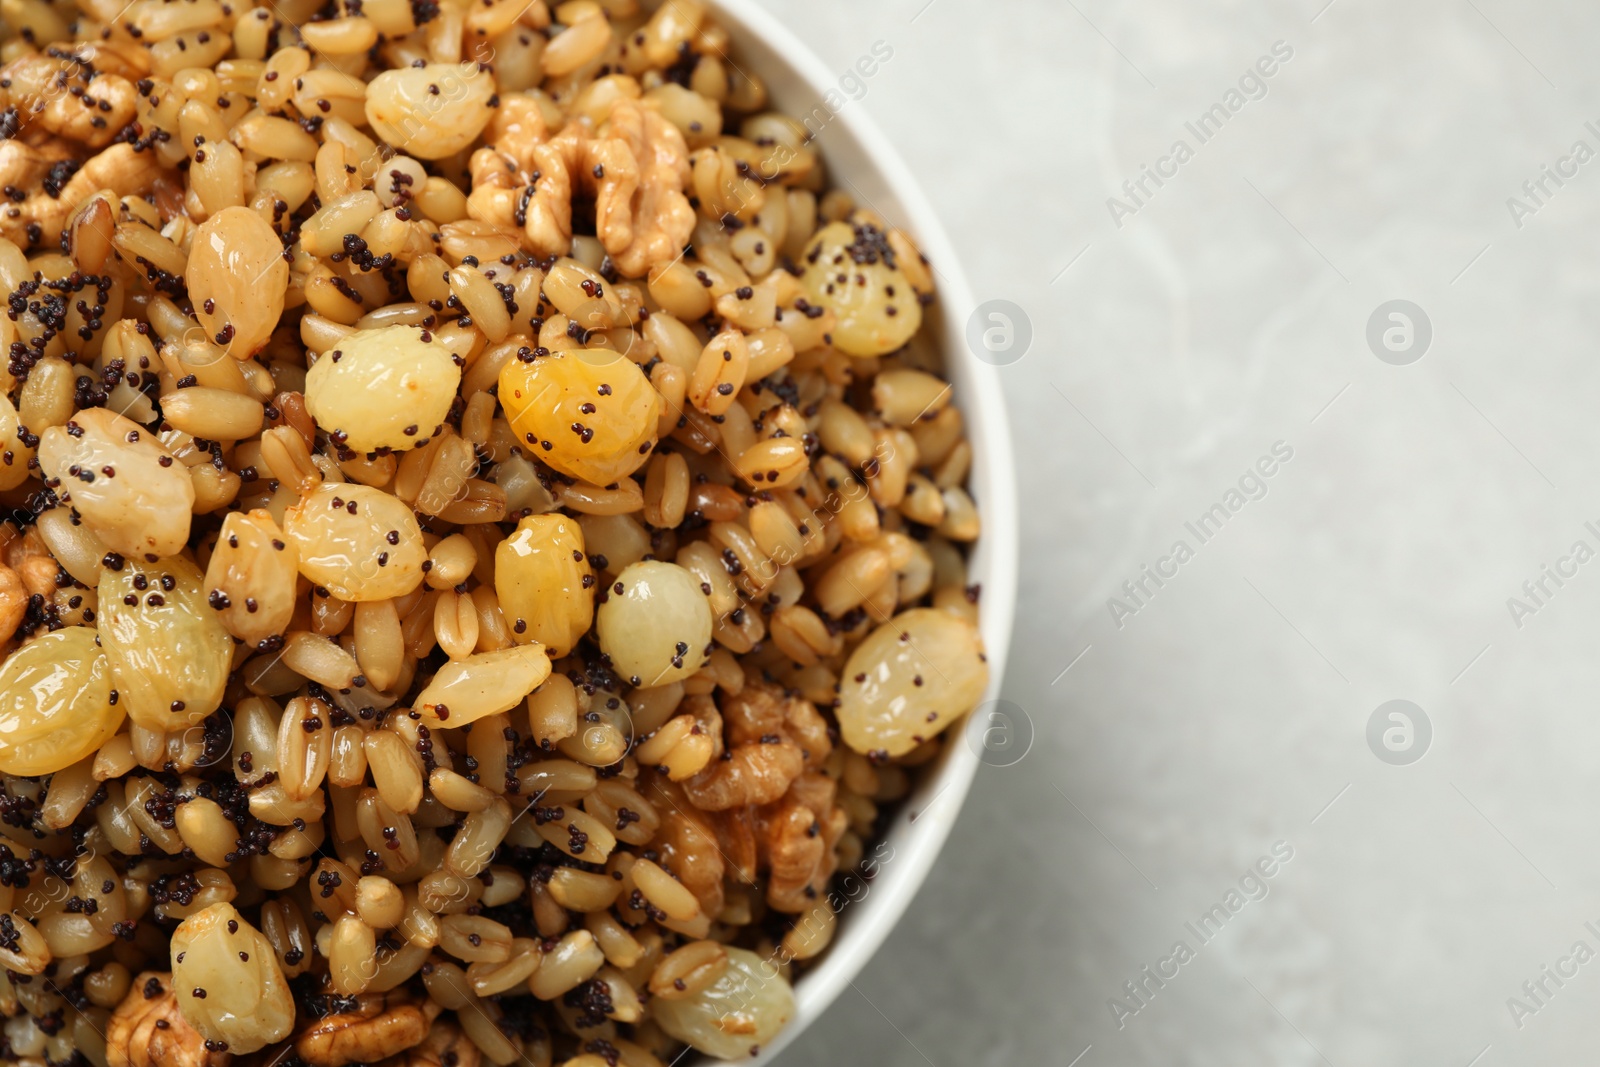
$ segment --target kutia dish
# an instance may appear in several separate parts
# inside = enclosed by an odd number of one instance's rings
[[[959,803],[974,762],[948,728],[983,698],[993,676],[984,638],[1005,640],[969,569],[983,524],[967,480],[993,486],[995,450],[967,438],[968,370],[942,371],[939,335],[968,302],[906,232],[832,184],[811,131],[771,105],[761,63],[741,61],[751,13],[692,0],[455,1],[5,0],[0,5],[0,279],[9,295],[0,417],[0,652],[0,1054],[13,1062],[148,1067],[671,1063],[687,1045],[720,1059],[756,1056],[820,1007],[803,976],[832,967],[842,878],[870,875],[901,801],[939,779]],[[932,829],[891,874],[901,907],[944,833]]]

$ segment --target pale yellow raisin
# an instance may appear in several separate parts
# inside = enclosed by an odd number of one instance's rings
[[[294,612],[299,551],[266,510],[257,508],[248,513],[236,512],[226,515],[206,570],[204,586],[208,602],[229,634],[252,645],[284,632]]]
[[[517,643],[539,642],[548,647],[551,656],[566,656],[590,627],[594,612],[594,576],[586,554],[582,529],[576,519],[558,514],[525,517],[513,534],[498,545],[495,554],[495,587],[501,609]]]
[[[973,625],[956,615],[933,608],[913,608],[877,627],[852,653],[839,680],[840,702],[837,714],[843,740],[855,752],[901,756],[942,731],[976,704],[987,686],[989,674],[981,639]]]
[[[288,1036],[295,1020],[295,1004],[269,939],[243,918],[231,903],[216,903],[184,919],[172,934],[173,983],[182,1015],[207,1041],[224,1043],[228,1052],[235,1054],[251,1053]]]
[[[185,272],[188,292],[206,339],[222,347],[237,359],[247,359],[266,345],[283,312],[290,267],[283,257],[283,244],[271,226],[253,209],[236,206],[222,209],[200,225],[192,243]]]
[[[98,585],[100,633],[121,705],[135,722],[151,730],[181,729],[199,722],[220,707],[235,644],[207,599],[200,570],[184,556],[170,556],[151,563],[141,559],[109,559],[102,566]]]
[[[749,1058],[752,1048],[765,1045],[788,1023],[795,1013],[794,994],[787,980],[753,951],[726,946],[727,964],[717,979],[699,993],[674,999],[659,999],[652,1002],[654,1018],[669,1035],[716,1059],[735,1060]]]
[[[112,702],[111,669],[91,627],[72,626],[40,636],[12,653],[0,668],[0,772],[13,775],[35,776],[56,773],[91,754],[115,735],[124,718],[125,705]]]
[[[705,662],[714,622],[710,603],[697,577],[683,567],[662,561],[642,561],[626,567],[609,586],[597,611],[596,630],[602,650],[610,657],[613,669],[632,686],[652,687],[671,684],[696,673]]]
[[[529,644],[478,654],[445,663],[413,702],[427,725],[455,727],[509,710],[517,705],[550,675],[551,664],[541,645]]]
[[[495,92],[494,75],[481,71],[476,63],[433,64],[382,71],[368,84],[365,111],[375,133],[393,147],[419,159],[440,159],[454,154],[469,146],[494,116],[488,102]]]
[[[353,483],[323,483],[285,513],[285,531],[298,550],[300,573],[340,599],[355,602],[382,600],[406,594],[420,584],[427,553],[415,515],[401,500],[381,490]]]
[[[63,504],[70,504],[110,550],[134,558],[171,556],[186,546],[195,491],[188,470],[147,430],[127,418],[100,407],[79,411],[63,426],[50,427],[41,435],[38,458],[42,471],[58,484],[56,491]]]
[[[306,407],[318,425],[347,448],[363,454],[385,448],[403,452],[429,440],[446,419],[460,382],[461,372],[449,348],[428,331],[401,325],[359,330],[340,340],[335,348],[321,357],[306,375]]]
[[[903,347],[922,324],[921,304],[885,234],[870,223],[833,222],[820,230],[811,240],[802,259],[804,270],[801,281],[812,304],[835,311],[839,320],[832,332],[833,346],[849,355],[860,357],[882,356]]]

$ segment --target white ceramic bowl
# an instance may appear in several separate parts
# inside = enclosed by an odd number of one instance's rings
[[[975,454],[970,487],[983,519],[983,533],[969,562],[970,581],[981,584],[981,628],[992,673],[985,702],[998,696],[1010,635],[1016,590],[1017,522],[1014,471],[1003,398],[995,368],[974,358],[964,338],[974,302],[958,258],[913,175],[859,102],[850,99],[839,85],[843,71],[832,71],[782,24],[751,0],[708,0],[718,21],[733,37],[732,61],[766,81],[774,109],[795,117],[813,116],[809,126],[825,159],[830,181],[911,234],[935,269],[938,299],[924,329],[935,330]],[[822,1014],[878,948],[915,896],[947,837],[980,762],[958,725],[950,730],[942,758],[924,770],[912,794],[887,826],[884,851],[867,853],[885,857],[871,883],[856,882],[840,895],[853,899],[841,912],[839,931],[827,952],[796,983],[797,1017],[752,1062],[766,1064]]]

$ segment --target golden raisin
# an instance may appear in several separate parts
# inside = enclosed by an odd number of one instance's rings
[[[637,365],[611,350],[597,349],[552,353],[527,362],[512,360],[500,373],[498,394],[519,444],[526,451],[561,472],[598,486],[607,486],[639,469],[654,446],[661,407],[661,399]]]
[[[0,669],[0,772],[15,775],[44,775],[54,773],[91,754],[114,735],[125,717],[124,704],[111,702],[111,669],[90,627],[72,626],[43,635],[10,654]]]

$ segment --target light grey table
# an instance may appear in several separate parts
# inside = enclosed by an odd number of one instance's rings
[[[1600,8],[1575,2],[1310,0],[1277,3],[1081,0],[767,0],[841,73],[881,40],[894,52],[851,107],[868,108],[921,177],[967,263],[978,297],[1015,300],[1032,321],[1032,350],[1003,372],[1024,476],[1023,590],[1006,695],[1031,717],[1038,739],[1016,767],[984,770],[937,869],[884,950],[783,1064],[992,1065],[1544,1065],[1592,1060],[1600,995],[1600,762],[1599,529],[1600,300],[1600,158]],[[1395,698],[1425,714],[1383,721],[1369,746],[1368,720]],[[1278,43],[1293,54],[1258,82],[1243,76]],[[1172,575],[1132,599],[1122,590],[1149,566]],[[1277,446],[1293,456],[1260,481],[1245,476]],[[1408,319],[1370,318],[1402,298],[1423,310]],[[1223,508],[1204,541],[1186,527],[1219,503]],[[1162,562],[1184,540],[1193,558]]]

